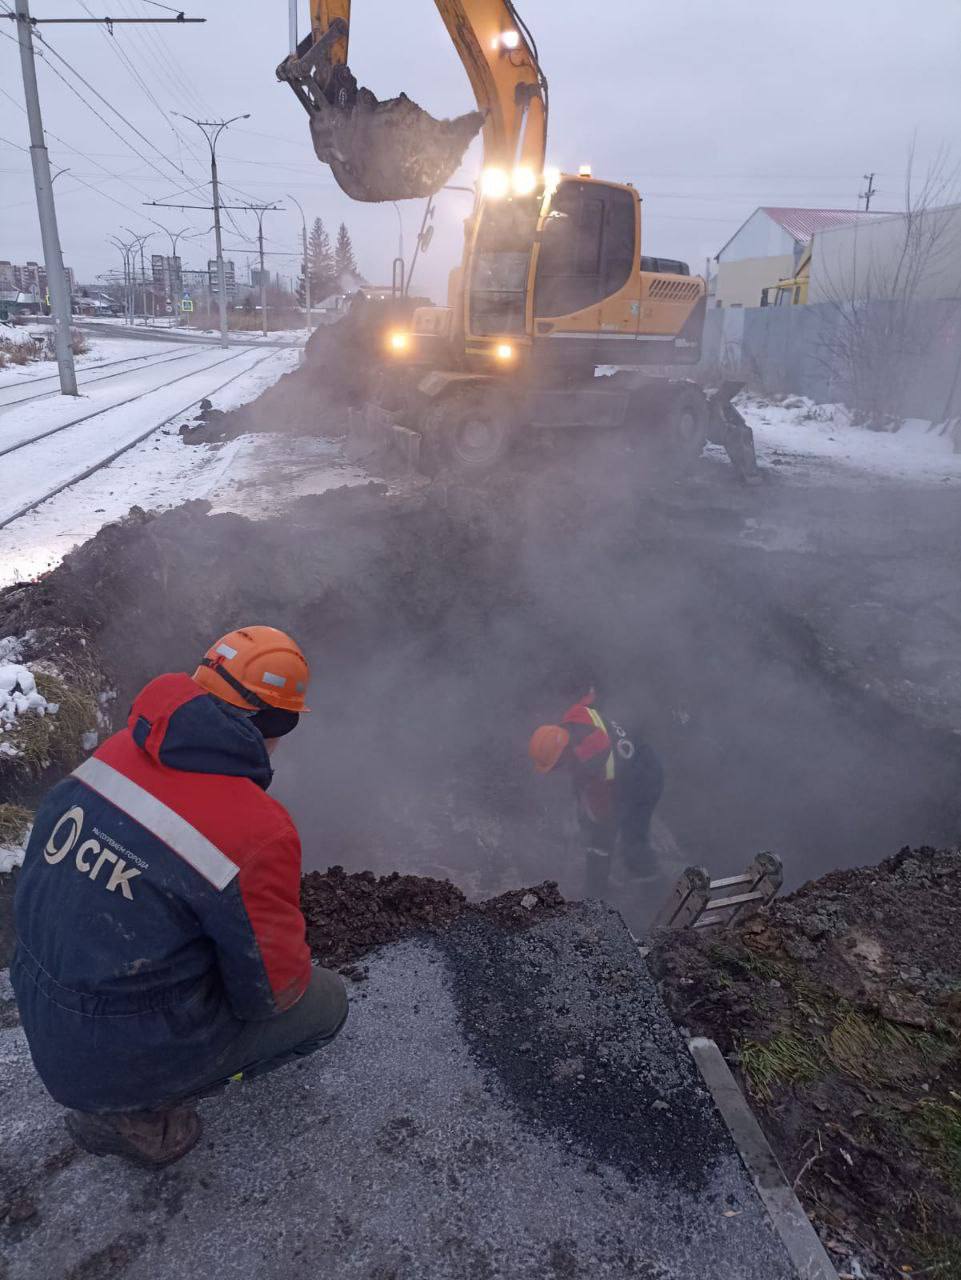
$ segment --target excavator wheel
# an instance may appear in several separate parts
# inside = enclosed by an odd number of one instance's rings
[[[469,385],[452,390],[428,407],[421,422],[427,456],[432,460],[434,470],[446,467],[452,471],[467,476],[477,476],[493,471],[504,461],[511,449],[515,432],[515,424],[509,401],[500,390],[484,385]]]
[[[640,451],[646,468],[663,475],[677,476],[688,472],[703,452],[708,433],[709,407],[705,395],[696,384],[684,382],[665,382],[659,385],[648,386],[637,393],[637,418],[641,436]]]

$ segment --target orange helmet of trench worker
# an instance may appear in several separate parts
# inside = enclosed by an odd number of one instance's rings
[[[226,634],[209,649],[192,677],[202,688],[228,704],[245,709],[262,710],[270,708],[296,713],[307,711],[305,700],[310,677],[309,665],[298,645],[284,632],[269,626],[252,626],[238,629]]]
[[[554,769],[570,741],[570,733],[559,725],[541,725],[532,735],[529,745],[529,753],[537,772],[545,774]]]

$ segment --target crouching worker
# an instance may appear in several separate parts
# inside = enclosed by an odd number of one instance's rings
[[[127,724],[47,795],[36,816],[14,902],[17,942],[11,977],[36,1070],[52,1097],[69,1109],[66,1124],[76,1142],[96,1155],[116,1154],[146,1167],[160,1167],[182,1157],[198,1141],[202,1122],[190,1102],[239,1076],[253,1077],[318,1049],[336,1036],[348,1015],[345,988],[338,974],[312,967],[299,902],[301,855],[298,835],[285,808],[265,794],[272,777],[270,758],[280,738],[295,727],[304,705],[310,669],[291,638],[268,626],[232,631],[209,650],[194,675],[164,674],[147,685],[133,703]]]
[[[567,767],[572,775],[578,820],[585,846],[585,894],[590,897],[608,897],[612,858],[618,851],[629,878],[640,880],[657,875],[657,860],[650,842],[651,819],[663,789],[663,768],[654,750],[637,735],[629,732],[597,709],[594,690],[567,710],[560,724],[539,726],[530,739],[529,751],[537,772],[546,774],[558,767]]]

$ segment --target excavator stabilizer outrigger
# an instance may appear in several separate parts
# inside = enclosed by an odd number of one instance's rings
[[[458,168],[467,147],[483,126],[485,115],[476,110],[453,119],[437,120],[405,95],[381,101],[368,89],[360,88],[345,61],[337,61],[333,51],[346,48],[348,23],[336,17],[321,37],[309,36],[277,69],[277,79],[289,83],[309,115],[312,140],[318,160],[329,165],[338,184],[347,195],[359,201],[377,202],[426,197],[438,192]]]

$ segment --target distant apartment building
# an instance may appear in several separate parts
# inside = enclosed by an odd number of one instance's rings
[[[182,264],[179,256],[169,256],[154,254],[151,258],[152,279],[154,292],[172,303],[178,301],[182,297],[184,286]]]
[[[234,262],[230,260],[224,260],[225,285],[227,300],[232,300],[236,293],[236,278]],[[213,297],[218,295],[218,270],[216,260],[208,260],[208,291]]]
[[[188,295],[192,298],[198,300],[207,296],[209,292],[209,279],[207,270],[183,269],[181,275],[183,293]]]
[[[47,275],[44,265],[31,261],[24,264],[14,264],[8,261],[0,261],[0,289],[7,291],[15,290],[36,296],[41,300],[45,299],[47,291]],[[68,267],[66,269],[71,293],[76,292],[76,281],[74,271]]]

